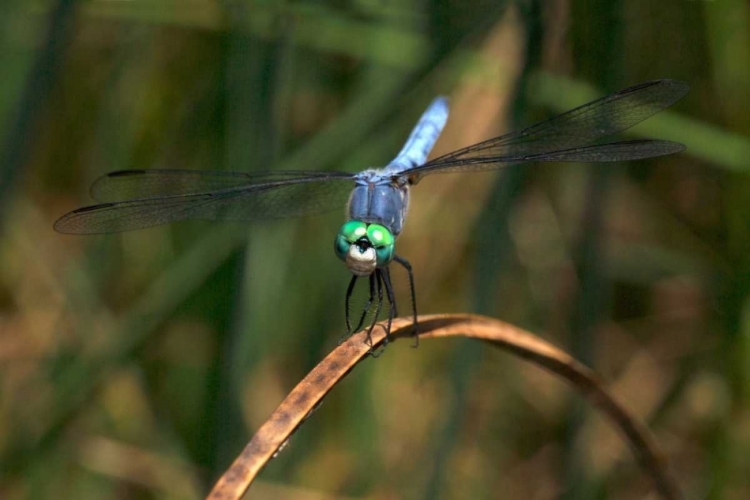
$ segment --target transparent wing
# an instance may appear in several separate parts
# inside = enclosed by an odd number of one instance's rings
[[[642,139],[638,140],[623,141],[591,146],[586,146],[536,155],[530,155],[512,160],[507,160],[516,163],[538,161],[577,162],[610,162],[635,160],[656,157],[679,152],[687,149],[683,144],[667,141]],[[474,164],[481,165],[477,170],[484,168],[485,160],[481,159],[465,159],[460,167],[470,167]],[[489,165],[485,165],[487,169],[494,168]],[[472,168],[463,168],[464,172]],[[507,165],[509,163],[503,163],[499,166]]]
[[[248,184],[248,179],[239,187],[193,193],[193,189],[203,190],[230,181],[213,172],[196,175],[192,171],[149,171],[133,171],[132,178],[122,173],[106,176],[95,183],[94,190],[100,199],[119,199],[134,192],[138,195],[145,193],[151,196],[104,203],[75,210],[61,217],[53,227],[60,233],[81,234],[111,233],[143,228],[189,219],[212,220],[235,220],[250,221],[294,217],[325,212],[343,208],[353,187],[353,174],[331,172],[307,173],[303,176],[298,172],[251,174],[256,184]],[[173,175],[165,172],[179,172]]]
[[[482,142],[445,155],[405,172],[411,174],[424,175],[435,173],[486,170],[500,168],[507,164],[534,161],[618,161],[651,157],[673,153],[684,149],[683,145],[667,141],[627,141],[610,144],[588,146],[593,142],[627,129],[666,108],[684,96],[690,87],[682,82],[671,80],[656,80],[629,87],[522,130]],[[579,150],[582,160],[573,154],[565,155],[560,152]],[[629,146],[634,147],[631,154]]]
[[[281,171],[247,172],[164,169],[149,169],[147,170],[127,170],[111,172],[100,177],[91,186],[90,193],[93,199],[102,202],[108,202],[147,198],[207,193],[231,188],[246,187],[253,185],[305,179],[350,178],[352,174],[332,171]]]

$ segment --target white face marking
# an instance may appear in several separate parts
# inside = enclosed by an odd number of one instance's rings
[[[347,266],[352,273],[359,276],[368,276],[376,269],[376,255],[375,250],[371,247],[365,250],[365,252],[360,252],[359,248],[355,245],[351,245],[345,260]]]

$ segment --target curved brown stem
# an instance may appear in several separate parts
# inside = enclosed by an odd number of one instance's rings
[[[463,336],[485,341],[496,347],[506,350],[538,365],[565,379],[601,412],[607,415],[628,441],[643,468],[651,477],[661,497],[667,499],[678,499],[682,496],[652,435],[641,421],[629,413],[608,393],[595,373],[558,348],[526,331],[498,320],[476,315],[453,314],[419,316],[421,340],[452,336]],[[254,436],[240,455],[215,485],[208,498],[212,500],[240,499],[258,473],[317,406],[331,389],[373,349],[381,345],[385,339],[385,328],[377,328],[372,333],[372,346],[367,344],[363,333],[356,334],[340,345],[310,372],[291,392]],[[411,334],[413,319],[397,318],[393,322],[391,335],[396,339]]]

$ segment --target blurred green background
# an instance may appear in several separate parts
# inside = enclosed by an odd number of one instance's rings
[[[64,212],[91,203],[87,188],[98,175],[124,168],[357,170],[385,164],[398,151],[416,118],[436,94],[451,96],[451,117],[435,155],[524,126],[612,91],[649,79],[675,77],[693,86],[685,100],[633,130],[629,137],[651,136],[684,142],[688,152],[654,160],[604,165],[562,164],[528,165],[487,174],[431,176],[414,189],[410,216],[397,250],[414,264],[420,313],[480,312],[517,324],[555,343],[598,371],[623,404],[650,424],[688,498],[750,498],[750,182],[750,4],[743,0],[594,1],[384,0],[275,1],[207,0],[55,1],[3,0],[0,14],[0,498],[201,498],[295,383],[335,346],[344,329],[343,298],[350,275],[331,250],[343,214],[255,225],[188,222],[118,235],[79,237],[56,234],[51,225]],[[337,387],[250,489],[249,498],[313,499],[654,498],[650,483],[617,433],[562,382],[533,366],[474,342],[448,340],[393,344],[378,360],[367,359]],[[409,310],[406,275],[395,269],[396,292],[404,314]]]

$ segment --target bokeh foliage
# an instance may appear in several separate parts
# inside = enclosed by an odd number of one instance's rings
[[[388,0],[312,1],[4,1],[0,7],[0,134],[0,474],[0,498],[200,498],[290,388],[333,347],[343,331],[343,298],[349,275],[331,250],[343,214],[254,225],[189,222],[118,235],[70,238],[51,231],[55,218],[88,202],[87,187],[99,174],[126,168],[359,170],[388,162],[431,97],[441,93],[451,96],[451,120],[436,149],[437,155],[522,126],[637,82],[669,76],[692,84],[686,99],[633,130],[632,135],[680,140],[689,151],[672,157],[615,165],[532,165],[473,175],[447,175],[426,179],[414,189],[410,217],[397,249],[415,266],[420,313],[479,311],[518,324],[555,342],[601,373],[622,401],[651,425],[689,498],[750,498],[750,289],[748,165],[750,151],[750,6],[739,0],[591,1]],[[462,341],[424,342],[417,351],[398,341],[380,358],[361,364],[309,419],[249,492],[251,498],[644,498],[651,487],[617,434],[562,383],[516,359]],[[406,313],[407,278],[396,270],[397,294]]]

